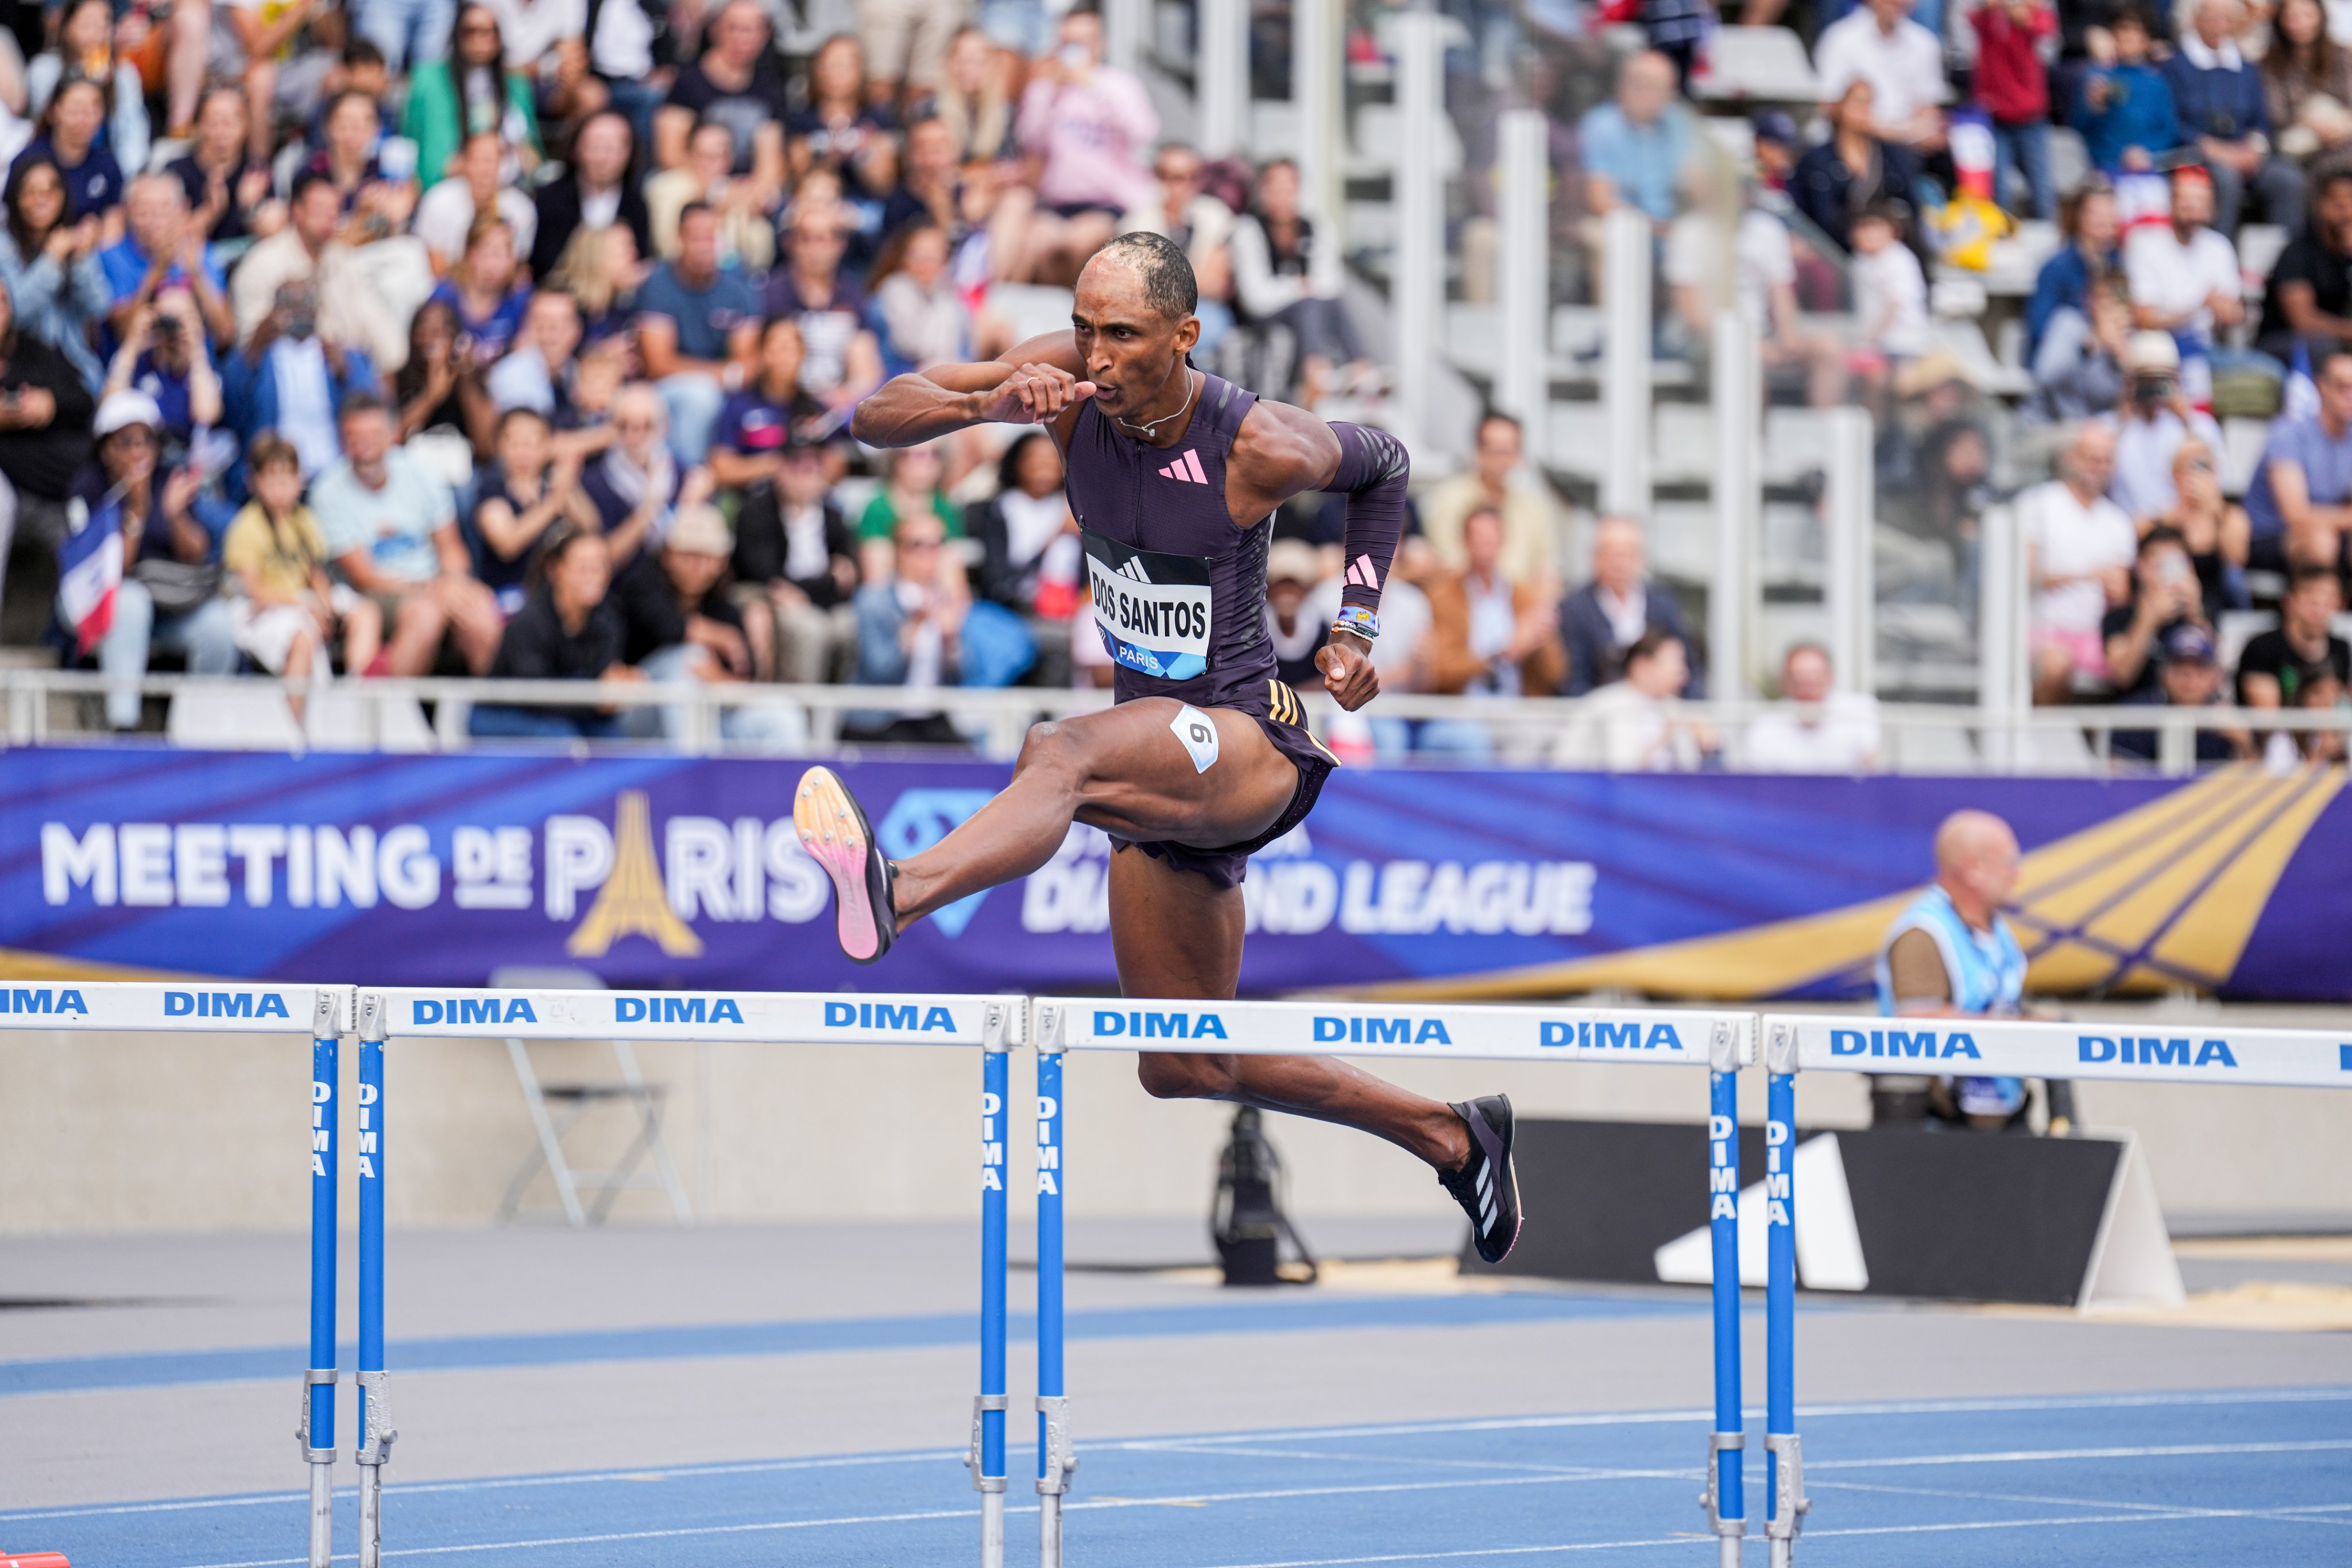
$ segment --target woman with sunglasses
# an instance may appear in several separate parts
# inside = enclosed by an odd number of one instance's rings
[[[415,66],[401,124],[402,133],[417,143],[417,177],[425,189],[450,173],[467,138],[482,131],[499,131],[516,162],[509,175],[536,168],[542,151],[530,78],[507,68],[503,40],[495,11],[488,5],[471,4],[459,9],[447,57],[427,59]]]
[[[2224,611],[2250,608],[2252,604],[2243,573],[2250,543],[2250,521],[2244,507],[2227,499],[2222,491],[2216,447],[2199,437],[2184,440],[2173,455],[2171,473],[2178,497],[2174,506],[2142,531],[2166,527],[2180,534],[2197,575],[2204,616],[2214,622]]]

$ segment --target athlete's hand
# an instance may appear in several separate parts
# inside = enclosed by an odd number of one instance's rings
[[[978,420],[985,422],[1044,425],[1095,393],[1095,385],[1051,364],[1030,363],[1023,365],[994,389],[979,394]]]
[[[1379,695],[1381,682],[1370,657],[1370,645],[1350,632],[1334,632],[1324,647],[1316,653],[1316,664],[1324,674],[1327,689],[1343,709],[1352,712],[1360,709]]]

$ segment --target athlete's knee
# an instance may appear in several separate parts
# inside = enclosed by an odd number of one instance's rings
[[[1073,782],[1085,779],[1090,772],[1090,749],[1081,733],[1062,723],[1049,720],[1034,725],[1027,733],[1015,765],[1018,772],[1040,770],[1069,776]]]
[[[1217,1057],[1187,1053],[1146,1052],[1139,1056],[1139,1080],[1148,1094],[1159,1099],[1215,1099],[1229,1093],[1234,1085],[1234,1076]]]

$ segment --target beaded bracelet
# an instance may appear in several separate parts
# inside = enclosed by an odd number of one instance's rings
[[[1378,616],[1371,609],[1358,605],[1342,605],[1332,626],[1331,631],[1349,632],[1368,642],[1376,641],[1380,633]]]

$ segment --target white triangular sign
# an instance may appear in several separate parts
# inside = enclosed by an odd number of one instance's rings
[[[1822,1134],[1797,1147],[1792,1163],[1796,1202],[1795,1239],[1799,1280],[1805,1289],[1858,1291],[1867,1288],[1868,1277],[1840,1149],[1835,1134]],[[1762,1288],[1767,1282],[1767,1204],[1763,1184],[1741,1191],[1738,1226],[1741,1285]],[[1658,1278],[1664,1282],[1706,1284],[1713,1282],[1711,1228],[1702,1226],[1656,1249],[1654,1257]]]

